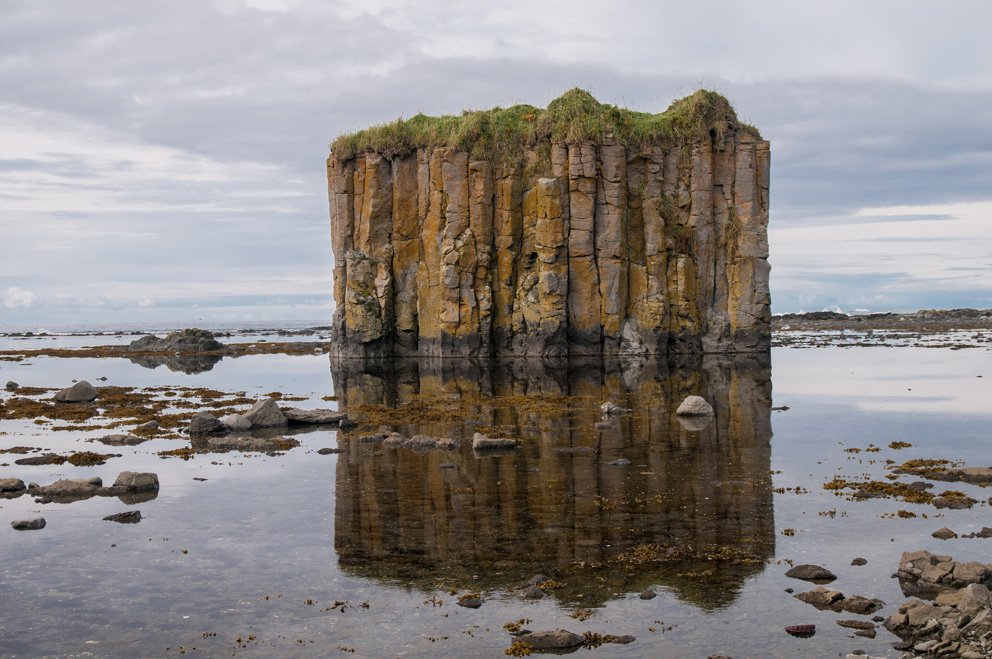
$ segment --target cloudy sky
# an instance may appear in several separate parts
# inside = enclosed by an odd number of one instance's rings
[[[436,114],[524,102],[540,106],[572,87],[588,88],[600,100],[654,113],[701,86],[721,92],[772,142],[772,291],[774,312],[830,308],[884,310],[992,306],[992,39],[992,4],[984,0],[787,2],[543,1],[504,0],[500,3],[300,0],[0,1],[0,324],[111,323],[329,319],[331,311],[331,268],[324,161],[328,143],[341,133],[420,112]]]

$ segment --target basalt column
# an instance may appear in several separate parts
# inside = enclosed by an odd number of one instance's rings
[[[767,351],[771,342],[768,250],[769,146],[752,128],[738,122],[725,98],[701,91],[655,116],[602,106],[584,92],[574,89],[542,111],[526,106],[435,119],[423,117],[387,126],[389,140],[372,130],[338,139],[327,162],[334,274],[333,352],[340,355],[543,356],[594,354],[738,353]],[[415,132],[431,121],[439,122],[433,131]],[[651,130],[633,131],[640,121]]]

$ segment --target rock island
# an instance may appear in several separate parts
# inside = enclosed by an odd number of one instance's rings
[[[327,169],[334,271],[333,352],[341,356],[540,356],[765,352],[771,336],[767,229],[770,151],[757,129],[740,121],[728,100],[712,91],[698,91],[654,115],[600,103],[587,92],[574,88],[541,109],[525,105],[437,117],[418,115],[340,137],[332,143]]]

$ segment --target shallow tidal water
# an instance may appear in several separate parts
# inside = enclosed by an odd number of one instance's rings
[[[903,551],[926,549],[962,560],[992,561],[992,539],[936,540],[929,534],[944,525],[962,535],[992,525],[988,489],[961,483],[936,483],[935,490],[956,489],[981,502],[969,510],[947,510],[890,499],[850,500],[822,487],[835,477],[884,479],[893,464],[917,458],[946,458],[974,466],[992,465],[992,359],[987,347],[957,350],[907,347],[774,348],[770,360],[709,357],[664,364],[508,362],[485,368],[457,363],[402,361],[363,364],[331,360],[325,355],[258,355],[224,359],[199,374],[145,367],[124,359],[33,358],[0,364],[0,380],[38,387],[61,387],[83,378],[97,385],[206,387],[258,397],[279,390],[301,408],[342,406],[363,425],[347,434],[326,428],[292,435],[302,445],[278,455],[223,453],[164,459],[157,452],[189,445],[189,439],[161,438],[130,448],[85,442],[109,430],[59,431],[24,420],[0,419],[0,449],[30,445],[59,453],[89,449],[123,454],[101,466],[19,466],[15,454],[0,454],[0,476],[48,484],[60,478],[99,476],[108,484],[123,470],[157,472],[162,487],[155,499],[135,504],[99,497],[67,504],[38,504],[29,496],[0,501],[0,653],[4,656],[359,656],[363,657],[502,656],[513,640],[503,625],[526,618],[525,628],[635,636],[634,643],[577,650],[607,657],[832,657],[860,649],[877,657],[897,657],[892,635],[880,627],[875,639],[857,637],[834,621],[870,617],[816,610],[783,591],[815,586],[783,576],[790,564],[816,563],[839,575],[830,588],[887,602],[878,615],[890,616],[906,599],[892,575]],[[518,439],[519,449],[506,454],[475,454],[467,440],[455,451],[414,452],[360,439],[386,422],[398,432],[470,440],[475,430]],[[716,409],[712,423],[683,425],[673,412],[688,394],[703,395]],[[537,573],[557,581],[540,600],[523,599],[519,589]],[[600,404],[607,400],[633,411],[598,429]],[[14,532],[8,522],[41,514],[49,524],[40,531]],[[104,515],[139,508],[144,519],[132,526],[103,521]],[[486,600],[478,610],[459,607],[457,597],[474,591]],[[813,638],[789,637],[785,625],[816,624]],[[651,587],[659,596],[643,601],[637,594]]]

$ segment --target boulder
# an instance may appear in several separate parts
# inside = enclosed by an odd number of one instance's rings
[[[276,427],[286,426],[288,422],[286,417],[273,399],[265,399],[254,404],[243,416],[251,423],[251,427],[255,428]]]
[[[243,415],[234,413],[225,416],[220,419],[222,425],[229,430],[234,431],[247,431],[252,427],[252,423]]]
[[[713,415],[714,411],[711,405],[703,398],[699,396],[690,395],[683,401],[676,411],[676,416],[706,416]]]
[[[992,607],[992,594],[985,585],[974,583],[956,591],[939,594],[934,603],[939,606],[952,606],[962,615],[973,616],[981,610]]]
[[[95,400],[98,395],[97,391],[87,380],[82,380],[69,387],[61,390],[55,394],[54,400],[58,402],[87,402]]]
[[[37,492],[51,498],[86,498],[96,495],[102,489],[103,485],[102,479],[98,477],[83,479],[60,479],[48,486],[36,488]],[[36,493],[33,488],[32,493]]]
[[[136,430],[155,430],[160,428],[160,423],[155,420],[151,420],[136,427]]]
[[[127,348],[127,352],[211,352],[223,349],[223,345],[215,339],[212,332],[195,328],[189,328],[171,332],[163,339],[150,335],[143,336],[130,343]]]
[[[19,388],[19,384],[13,381],[8,381],[5,386],[6,391],[14,391]]]
[[[583,637],[563,629],[556,629],[552,631],[545,630],[526,633],[517,637],[517,640],[530,646],[534,650],[540,651],[547,650],[561,650],[581,646],[584,642]]]
[[[32,518],[12,521],[11,526],[16,530],[38,530],[44,528],[46,525],[46,521],[44,517]]]
[[[957,534],[946,526],[931,533],[932,537],[939,539],[945,540],[959,537]]]
[[[228,430],[222,422],[209,412],[197,412],[191,419],[188,431],[191,436],[201,436],[210,434],[226,432]]]
[[[128,491],[150,491],[159,489],[159,482],[157,474],[149,472],[139,472],[123,471],[117,477],[114,483],[114,487],[121,487]]]
[[[18,478],[4,478],[0,480],[0,494],[6,494],[24,491],[26,487],[23,481]]]
[[[827,583],[837,579],[836,575],[824,568],[816,565],[805,564],[795,566],[786,572],[784,576],[814,582]]]
[[[653,599],[657,596],[654,590],[648,589],[639,594],[639,598],[643,600],[649,600]]]

